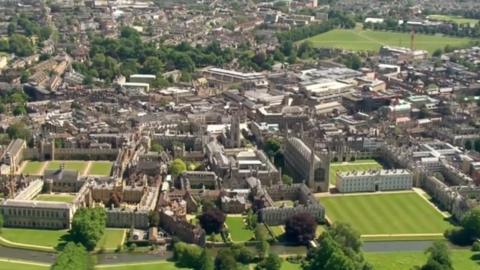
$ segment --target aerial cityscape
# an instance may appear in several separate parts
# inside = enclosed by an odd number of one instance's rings
[[[480,0],[37,0],[0,0],[0,270],[407,270],[480,270]]]

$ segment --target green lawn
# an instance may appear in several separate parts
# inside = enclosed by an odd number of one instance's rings
[[[357,160],[353,162],[341,162],[331,163],[329,173],[329,180],[330,184],[335,185],[336,181],[336,173],[340,171],[363,171],[371,169],[381,169],[383,168],[381,164],[380,165],[377,161],[370,159],[366,160]]]
[[[72,203],[75,197],[74,195],[64,194],[40,194],[33,199],[35,200],[42,201],[61,202]]]
[[[229,231],[231,235],[232,241],[237,242],[242,242],[251,240],[254,236],[254,232],[248,229],[247,230],[243,217],[235,216],[227,216],[225,224],[226,223],[227,224]]]
[[[414,192],[404,192],[400,193],[363,195],[324,197],[320,198],[320,203],[324,205],[326,209],[326,214],[333,222],[340,221],[349,223],[357,229],[362,235],[383,234],[402,234],[443,233],[446,229],[451,227],[450,223],[438,212],[422,198]]]
[[[113,163],[112,162],[104,161],[93,161],[92,160],[91,165],[87,174],[90,175],[102,176],[106,176],[110,175]]]
[[[426,261],[427,257],[425,253],[421,251],[416,252],[387,252],[369,253],[365,253],[365,258],[373,265],[375,269],[390,270],[409,270],[416,266],[422,266]],[[475,254],[468,250],[451,250],[451,256],[454,268],[461,270],[469,270],[480,269],[480,253]]]
[[[284,227],[283,225],[280,225],[276,226],[269,226],[273,233],[275,237],[278,237],[284,234],[285,230],[284,232]]]
[[[347,29],[336,29],[328,32],[317,35],[308,39],[316,47],[336,48],[354,51],[373,51],[378,52],[381,46],[387,45],[391,46],[410,47],[410,33],[379,31],[355,29],[345,30]],[[416,34],[415,41],[415,45],[417,49],[427,50],[431,53],[440,48],[444,48],[446,45],[459,46],[465,45],[469,43],[470,39],[464,38],[451,37],[436,35],[432,35]]]
[[[479,22],[477,19],[473,19],[467,18],[461,16],[447,15],[441,15],[435,14],[437,15],[431,15],[427,16],[428,19],[434,21],[438,21],[453,22],[459,24],[470,24],[472,27]]]
[[[103,236],[97,244],[97,248],[104,248],[108,250],[112,250],[116,249],[119,245],[123,244],[122,242],[125,231],[124,229],[107,229],[104,234]]]
[[[24,167],[21,173],[25,175],[39,175],[43,172],[40,171],[44,165],[45,163],[46,162],[34,161],[26,161],[27,163]]]
[[[35,229],[13,228],[2,228],[1,236],[6,239],[13,242],[21,244],[25,244],[43,246],[55,248],[61,243],[63,242],[62,237],[68,234],[68,230],[43,230]],[[107,249],[114,249],[120,244],[123,237],[124,230],[120,229],[106,229],[104,236],[100,240],[97,246],[99,247],[104,247]]]
[[[285,260],[284,260],[281,267],[281,270],[301,270],[301,264],[294,264],[289,262]]]
[[[47,270],[51,267],[46,266],[42,266],[38,265],[30,264],[27,262],[23,262],[19,261],[11,262],[6,259],[0,259],[0,270],[14,270],[12,269],[19,270]]]
[[[87,162],[85,161],[64,161],[56,160],[54,161],[50,161],[47,166],[47,170],[56,170],[60,168],[61,164],[64,164],[66,170],[72,170],[77,171],[81,174],[84,172],[87,166]]]
[[[104,266],[100,265],[96,266],[96,269],[121,270],[133,270],[131,269],[140,270],[169,270],[188,269],[186,268],[180,268],[176,267],[174,263],[169,261],[160,261],[156,262],[148,262],[137,264],[128,264],[121,266],[110,266],[112,265]]]

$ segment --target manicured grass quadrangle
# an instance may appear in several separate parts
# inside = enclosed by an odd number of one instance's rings
[[[333,222],[345,222],[350,224],[359,231],[362,235],[389,234],[431,234],[442,233],[452,226],[447,220],[427,202],[415,192],[403,192],[399,193],[359,195],[338,196],[324,197],[320,198],[320,203],[325,206],[327,216]]]
[[[381,164],[380,165],[377,161],[370,159],[366,160],[357,160],[353,162],[338,162],[332,163],[330,164],[329,175],[329,183],[335,185],[336,181],[336,173],[338,172],[357,171],[363,171],[372,169],[375,170],[381,169],[383,168]]]
[[[26,163],[21,173],[25,175],[38,175],[41,173],[40,171],[44,165],[45,163],[46,162],[34,161],[26,161]]]
[[[57,160],[53,161],[50,161],[47,166],[47,170],[58,170],[63,163],[65,167],[65,170],[69,170],[78,171],[81,175],[85,171],[88,162],[84,161],[64,161]]]
[[[97,266],[95,269],[121,270],[129,270],[133,269],[138,270],[172,270],[189,269],[187,268],[180,268],[175,266],[174,262],[166,261],[159,261],[157,262],[149,262],[134,264],[128,264],[116,266],[112,265],[107,267],[108,266]]]
[[[32,264],[27,263],[29,262],[13,262],[2,260],[0,260],[0,270],[14,270],[12,269],[19,270],[47,270],[51,268],[47,266],[43,266]]]
[[[108,161],[92,161],[88,172],[87,174],[90,175],[102,176],[106,176],[110,175],[113,163]]]
[[[311,41],[314,47],[336,48],[354,51],[371,51],[378,52],[382,46],[410,47],[411,33],[380,31],[353,29],[336,29],[312,37],[306,40]],[[467,45],[471,39],[464,38],[435,35],[416,34],[415,39],[415,43],[416,49],[426,50],[431,53],[438,49],[443,49],[446,45],[457,46]]]
[[[243,217],[237,216],[227,216],[225,223],[227,224],[229,231],[231,235],[232,241],[237,242],[243,242],[251,240],[254,236],[254,235],[253,231],[252,231],[247,228]]]
[[[38,194],[34,199],[34,200],[41,201],[58,202],[62,202],[69,203],[73,202],[73,201],[75,197],[74,195],[64,194]]]

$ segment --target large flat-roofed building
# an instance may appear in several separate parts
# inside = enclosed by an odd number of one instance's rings
[[[251,84],[257,88],[266,87],[268,86],[268,82],[264,74],[256,72],[252,72],[246,73],[229,70],[218,68],[208,68],[203,71],[203,74],[207,79],[210,85],[222,88],[234,84]]]
[[[347,172],[337,172],[337,179],[336,186],[339,191],[343,193],[364,192],[369,192],[393,190],[407,190],[412,188],[413,184],[413,175],[410,171],[403,169],[395,169],[393,170],[363,171]]]
[[[327,101],[333,101],[341,99],[342,96],[349,94],[353,91],[353,85],[351,84],[330,79],[319,79],[319,80],[300,82],[300,90],[311,97],[317,100],[322,102]]]

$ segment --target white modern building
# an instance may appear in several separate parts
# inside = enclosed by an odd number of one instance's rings
[[[392,170],[379,170],[344,172],[337,172],[337,179],[336,186],[339,191],[343,193],[364,192],[371,192],[393,190],[407,190],[412,188],[413,184],[413,176],[410,171],[403,169],[394,169]]]

